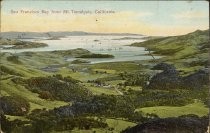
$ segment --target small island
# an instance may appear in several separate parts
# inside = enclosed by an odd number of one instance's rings
[[[44,43],[32,42],[27,41],[23,41],[15,39],[0,39],[0,44],[1,48],[6,49],[25,49],[34,48],[47,47],[48,45]]]
[[[59,37],[51,37],[45,40],[60,40],[61,36]]]
[[[114,58],[114,56],[109,54],[84,54],[86,55],[82,55],[75,58]]]
[[[70,63],[74,64],[78,64],[89,63],[91,62],[87,60],[77,59],[75,60],[74,60]]]

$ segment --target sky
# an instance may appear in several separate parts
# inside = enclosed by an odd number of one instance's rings
[[[88,32],[111,33],[134,33],[147,35],[166,36],[180,35],[192,32],[199,29],[201,30],[205,30],[209,28],[209,5],[207,1],[64,1],[66,0],[58,1],[26,1],[4,0],[1,4],[2,7],[1,12],[1,31],[4,32],[10,31],[33,32],[63,31],[84,31]],[[78,13],[72,13],[72,10],[89,12],[88,14]],[[97,13],[102,10],[105,11],[110,11],[110,13]],[[64,10],[68,10],[70,13],[63,13]],[[52,11],[59,11],[59,13],[52,13]]]

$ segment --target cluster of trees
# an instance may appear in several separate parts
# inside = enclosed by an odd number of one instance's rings
[[[13,56],[9,56],[7,57],[7,61],[8,61],[12,62],[16,64],[20,64],[21,62],[19,59],[19,57],[15,55],[11,55]]]
[[[108,77],[98,78],[94,80],[90,80],[86,81],[89,83],[94,83],[98,85],[106,85],[107,80],[108,81],[121,80],[121,77],[119,76],[106,76]]]
[[[66,77],[62,77],[62,75],[53,75],[55,76],[41,77],[34,77],[29,79],[25,81],[26,85],[25,83],[26,88],[27,88],[33,91],[33,92],[37,92],[41,98],[48,99],[54,99],[66,101],[80,101],[85,99],[89,96],[93,94],[90,92],[85,88],[81,85],[80,86],[79,81],[72,78],[70,76]]]
[[[53,111],[57,116],[64,117],[73,117],[84,116],[88,117],[93,116],[101,117],[102,116],[108,118],[124,118],[130,121],[137,122],[143,122],[148,120],[149,119],[157,118],[157,115],[152,114],[142,115],[142,113],[140,112],[135,112],[136,107],[135,106],[133,100],[131,97],[125,96],[107,95],[104,94],[100,95],[96,95],[92,97],[88,100],[80,102],[75,102],[71,105],[69,105],[57,108]]]
[[[3,127],[4,131],[8,131],[25,132],[35,133],[39,132],[40,133],[44,132],[57,131],[64,131],[68,130],[68,131],[72,130],[76,128],[86,130],[94,128],[108,128],[108,124],[106,122],[104,118],[124,118],[131,121],[138,122],[143,122],[147,121],[151,119],[157,118],[157,116],[153,114],[149,114],[145,117],[139,112],[134,112],[135,108],[131,103],[130,99],[119,96],[101,95],[96,96],[92,96],[90,99],[79,102],[74,102],[73,105],[65,106],[57,108],[52,110],[40,109],[33,110],[30,114],[26,116],[30,121],[23,121],[17,120],[10,122],[4,117],[4,123]],[[67,112],[72,112],[71,115],[67,115],[66,116]]]
[[[75,128],[86,130],[89,130],[93,128],[104,128],[108,127],[108,124],[104,122],[97,120],[96,120],[93,118],[79,117],[75,117],[77,118],[64,118],[59,121],[56,126],[56,130],[58,131],[73,130]]]
[[[119,75],[121,79],[125,80],[125,83],[123,85],[126,86],[142,86],[142,87],[146,86],[147,82],[148,82],[150,77],[149,74],[148,74],[141,72],[130,73],[126,72],[123,72],[119,74]],[[120,84],[121,85],[122,87],[122,84]]]
[[[129,92],[125,93],[124,97],[130,97],[130,99],[132,99],[131,103],[133,103],[136,108],[143,107],[163,106],[182,106],[191,103],[193,103],[193,98],[187,95],[190,94],[184,91],[171,91],[153,90],[144,90],[140,92],[141,91],[130,90]]]
[[[92,116],[96,115],[98,116],[115,117],[119,117],[128,118],[133,115],[135,108],[130,102],[129,99],[127,99],[121,96],[108,95],[102,94],[103,95],[98,95],[94,96],[88,100],[82,102],[78,102],[74,103],[71,107],[72,110],[75,115],[84,115]]]
[[[1,126],[1,130],[4,132],[11,132],[10,127],[11,129],[11,124],[7,118],[6,120],[6,116],[2,113],[4,112],[0,112],[0,118]]]
[[[208,102],[208,91],[205,86],[207,85],[209,80],[208,77],[208,72],[201,70],[199,71],[184,77],[180,77],[174,66],[169,65],[167,64],[158,64],[160,67],[160,65],[165,67],[164,71],[156,75],[151,79],[150,78],[148,74],[136,72],[137,73],[129,73],[125,72],[120,74],[121,78],[126,80],[124,84],[119,84],[122,86],[135,86],[135,85],[144,87],[142,92],[133,90],[130,89],[130,90],[124,93],[126,95],[130,97],[132,97],[133,103],[136,107],[140,107],[161,106],[182,106],[191,103],[195,102],[194,101],[193,99],[197,99],[203,101],[206,105],[210,104]]]
[[[149,80],[150,76],[148,74],[142,73],[135,73],[133,74],[126,74],[122,75],[122,73],[121,76],[123,76],[126,80],[124,84],[126,86],[143,86],[143,87],[147,85],[147,83]]]
[[[188,115],[177,117],[164,118],[160,118],[150,121],[148,121],[142,124],[139,124],[133,127],[125,129],[122,133],[131,133],[144,132],[146,131],[150,133],[151,132],[166,133],[205,133],[207,130],[209,121],[207,116],[201,117],[199,117],[195,115],[189,114],[191,115]]]
[[[8,120],[4,114],[4,113],[1,112],[0,114],[1,116],[0,115],[1,127],[1,131],[5,133],[14,133],[12,132],[19,133],[37,133],[31,128],[31,126],[32,128],[31,123],[30,121],[24,121],[16,119],[12,121]]]
[[[180,106],[188,104],[193,102],[193,99],[197,99],[207,101],[207,97],[208,91],[200,90],[192,94],[192,90],[183,89],[165,90],[143,89],[143,91],[139,91],[131,90],[123,95],[92,95],[84,86],[80,85],[80,81],[74,79],[69,76],[64,78],[62,75],[52,75],[54,76],[42,77],[35,77],[28,79],[24,79],[19,77],[11,79],[13,82],[19,84],[23,85],[34,92],[39,93],[39,97],[46,99],[52,99],[67,101],[73,101],[72,105],[63,106],[49,111],[40,109],[32,111],[33,112],[26,117],[31,120],[27,122],[15,120],[17,121],[9,122],[5,119],[4,120],[6,124],[5,127],[11,126],[10,130],[24,132],[48,132],[53,130],[58,131],[72,130],[76,128],[83,129],[100,128],[104,128],[108,127],[107,123],[99,119],[95,119],[94,117],[101,118],[99,117],[112,118],[123,118],[135,122],[142,123],[155,118],[155,119],[159,117],[154,114],[150,114],[144,115],[140,112],[135,112],[135,109],[141,107],[162,106],[166,105],[171,106]],[[138,72],[139,73],[122,73],[118,76],[114,77],[110,77],[98,79],[90,82],[94,82],[98,84],[102,84],[106,82],[104,81],[114,80],[113,78],[121,79],[125,79],[127,81],[121,86],[128,86],[138,85],[144,87],[147,80],[149,80],[149,76],[147,74]],[[5,114],[15,115],[23,115],[27,113],[29,109],[29,104],[21,98],[15,98],[11,99],[7,97],[0,100],[3,101],[3,105],[7,104],[16,109],[11,112],[11,110],[4,109]],[[26,111],[22,114],[19,109],[23,110],[26,107]]]
[[[4,113],[4,114],[18,116],[26,115],[28,112],[30,108],[30,106],[29,102],[25,99],[19,96],[4,96],[0,98],[0,106],[1,108]]]
[[[149,90],[137,91],[131,90],[126,94],[122,96],[108,95],[103,94],[101,95],[84,95],[85,99],[76,98],[72,105],[65,106],[54,109],[49,111],[45,110],[35,110],[27,117],[30,119],[30,123],[26,126],[21,122],[17,121],[12,124],[18,124],[19,130],[23,131],[34,132],[43,132],[55,130],[57,131],[72,130],[76,128],[82,129],[101,128],[106,128],[107,124],[103,121],[98,120],[92,118],[96,116],[98,117],[115,118],[124,118],[131,121],[140,123],[145,122],[151,119],[158,118],[155,114],[142,115],[141,112],[135,112],[135,108],[143,107],[165,105],[171,105],[176,106],[185,105],[193,101],[187,96],[189,90],[181,91],[177,91]],[[67,78],[60,75],[53,75],[55,76],[43,77],[39,77],[28,79],[23,83],[27,83],[27,86],[37,90],[40,90],[44,93],[41,95],[47,95],[46,97],[56,96],[52,90],[60,95],[62,91],[67,91],[71,96],[73,91],[65,89],[69,86],[65,84],[70,84],[79,85],[79,81],[72,79],[71,77]],[[79,93],[74,93],[74,96],[80,95],[84,93],[77,92]],[[14,80],[17,82],[23,82],[22,80]],[[52,89],[51,91],[46,89],[46,87]]]
[[[54,100],[54,98],[52,94],[48,91],[40,91],[39,93],[39,97],[43,99]]]
[[[10,121],[4,116],[6,115],[1,114],[1,119],[0,117],[1,122],[2,130],[3,131],[7,133],[13,132],[18,133],[42,133],[54,131],[61,131],[72,130],[76,128],[86,130],[94,128],[104,128],[108,127],[108,124],[103,121],[104,120],[99,119],[83,117],[59,117],[54,114],[51,112],[44,109],[43,110],[39,109],[36,109],[29,115],[26,117],[31,121],[24,121],[18,120]]]

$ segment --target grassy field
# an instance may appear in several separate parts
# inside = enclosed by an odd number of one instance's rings
[[[30,105],[30,111],[34,110],[35,109],[43,109],[41,108],[51,109],[68,104],[68,103],[61,101],[54,101],[46,100],[39,98],[37,93],[34,93],[30,91],[23,86],[18,84],[16,84],[9,79],[11,79],[16,76],[10,74],[5,75],[7,76],[3,75],[1,77],[0,86],[1,84],[0,94],[3,96],[13,96],[17,95],[22,97],[29,101]],[[6,61],[5,57],[3,57],[0,63],[8,69],[14,71],[14,72],[19,74],[24,78],[26,79],[32,77],[47,76],[52,75],[52,73],[48,73],[35,68],[39,67],[37,66],[39,65],[38,61],[37,64],[33,66],[24,63],[18,64],[13,63]],[[20,57],[20,60],[25,59],[25,57]],[[4,55],[7,56],[7,55],[8,54]]]
[[[23,116],[16,116],[6,115],[6,118],[10,121],[16,120],[16,119],[24,121],[29,121],[29,119],[28,119]]]
[[[109,127],[111,127],[115,129],[113,130],[117,133],[118,133],[123,130],[127,128],[128,127],[132,127],[136,125],[136,123],[129,122],[124,120],[116,119],[106,119],[107,124],[108,122]]]
[[[108,95],[119,95],[118,91],[117,93],[116,90],[113,88],[109,88],[99,87],[91,86],[91,85],[87,83],[85,84],[87,88],[88,89],[95,95],[107,94]]]
[[[127,71],[131,71],[136,70],[134,71],[141,69],[141,67],[135,63],[133,62],[112,62],[110,63],[103,63],[95,64],[90,67],[93,69],[100,69],[98,70],[104,69],[109,70],[111,72],[116,72],[114,71],[118,72]]]
[[[200,116],[203,116],[208,114],[209,110],[203,103],[199,102],[194,102],[196,103],[186,105],[186,106],[179,107],[165,106],[149,107],[142,108],[140,109],[135,110],[138,111],[142,111],[144,113],[153,113],[158,115],[158,116],[162,118],[173,117],[177,117],[182,115],[193,114]]]
[[[12,96],[17,95],[22,97],[29,101],[30,105],[30,111],[32,111],[34,109],[40,109],[44,108],[49,109],[53,109],[53,108],[65,105],[69,104],[68,103],[61,101],[52,101],[46,100],[39,98],[37,93],[33,93],[24,87],[20,85],[17,85],[12,82],[8,80],[3,80],[5,81],[1,81],[1,88],[0,92],[4,92],[0,95],[4,94]]]
[[[82,72],[76,71],[78,72],[72,72],[72,70],[68,68],[64,67],[65,68],[60,68],[59,71],[54,74],[62,74],[64,76],[70,76],[75,79],[86,82],[89,80],[94,80],[98,78],[102,78],[108,76],[108,74],[98,74],[86,72]]]

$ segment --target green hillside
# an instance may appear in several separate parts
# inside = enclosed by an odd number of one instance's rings
[[[174,64],[179,69],[187,72],[197,70],[201,68],[209,66],[208,65],[208,58],[209,54],[208,54],[210,46],[209,37],[209,30],[203,30],[205,31],[198,30],[197,31],[184,35],[179,36],[163,37],[149,40],[144,42],[136,43],[135,43],[130,46],[146,47],[147,50],[154,55],[159,54],[157,55],[161,55],[165,56],[159,61],[162,61]]]
[[[3,100],[1,104],[4,110],[3,118],[4,122],[3,128],[8,127],[4,131],[23,133],[28,132],[32,133],[41,132],[94,132],[99,133],[104,132],[117,133],[128,128],[154,119],[157,120],[161,118],[178,117],[185,115],[200,117],[207,116],[208,112],[208,88],[206,82],[199,83],[199,87],[193,87],[185,88],[176,84],[182,83],[175,80],[188,82],[191,80],[200,82],[201,80],[206,81],[206,73],[200,71],[208,66],[208,62],[209,40],[208,31],[198,31],[186,35],[157,38],[138,43],[131,44],[133,46],[144,47],[153,55],[162,55],[163,57],[159,59],[141,61],[133,61],[91,64],[88,59],[82,60],[81,59],[70,61],[66,61],[67,58],[73,58],[90,55],[91,58],[96,56],[100,58],[104,55],[95,54],[85,49],[64,50],[40,52],[4,53],[0,53],[1,62],[0,63],[0,93]],[[165,70],[154,69],[154,67],[162,63],[170,69],[168,74]],[[176,86],[161,86],[164,79],[170,84],[170,77]],[[156,76],[158,80],[158,74],[161,74],[161,81],[151,79]],[[149,89],[147,87],[153,83]],[[111,57],[111,55],[104,56]],[[170,73],[172,68],[172,75]]]

